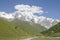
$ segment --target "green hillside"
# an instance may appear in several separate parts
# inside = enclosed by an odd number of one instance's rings
[[[39,33],[43,31],[47,29],[43,27],[38,24],[31,24],[25,21],[19,20],[15,20],[11,22],[9,22],[4,19],[0,18],[0,40],[14,40],[18,39],[23,38],[34,36],[41,36],[41,33]]]
[[[21,37],[26,35],[27,36],[28,35],[27,32],[26,32],[20,28],[15,28],[17,27],[13,25],[13,24],[2,19],[0,19],[0,40],[2,39],[11,38],[16,38]]]
[[[11,22],[18,28],[20,28],[27,32],[29,34],[33,36],[34,34],[34,36],[38,36],[42,34],[39,33],[43,31],[47,29],[43,27],[38,24],[31,24],[25,21],[15,19],[15,20]]]
[[[57,24],[50,28],[51,29],[45,30],[47,29],[43,27],[38,24],[32,24],[25,21],[19,20],[15,20],[11,22],[9,22],[5,20],[0,18],[0,40],[18,40],[23,39],[28,37],[37,36],[38,38],[32,40],[41,40],[39,39],[43,40],[47,39],[45,40],[50,40],[50,38],[45,37],[47,36],[51,36],[58,37],[56,36],[60,37],[60,23]],[[51,38],[51,40],[55,40],[53,39],[57,40],[58,38],[57,39],[55,38]],[[59,39],[59,40],[60,40],[60,39]]]
[[[49,36],[60,37],[60,21],[59,23],[55,25],[46,31],[42,32],[44,35]]]

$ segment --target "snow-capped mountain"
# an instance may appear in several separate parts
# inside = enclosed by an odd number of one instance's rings
[[[5,19],[12,20],[13,21],[14,19],[16,19],[16,18],[20,20],[24,20],[24,21],[27,21],[32,23],[37,23],[37,24],[40,24],[41,26],[44,26],[45,28],[47,28],[47,29],[58,23],[58,22],[60,22],[60,20],[57,19],[47,18],[43,16],[36,16],[36,15],[33,15],[31,14],[30,15],[25,13],[25,14],[22,12],[17,11],[13,13],[9,13],[8,15],[7,13],[4,12],[0,12],[0,17],[5,18]],[[31,16],[30,16],[31,15]]]
[[[12,13],[0,12],[0,17],[5,18],[5,19],[13,21],[13,20],[17,18],[17,19],[27,21],[31,23],[36,23],[41,25],[48,29],[49,28],[58,23],[59,21],[60,23],[60,20],[51,18],[49,18],[42,16],[37,16],[37,13],[39,15],[44,13],[44,10],[43,12],[42,7],[35,6],[25,5],[21,4],[23,5],[16,5],[15,7],[16,11]]]

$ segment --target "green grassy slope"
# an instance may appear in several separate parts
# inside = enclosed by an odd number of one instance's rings
[[[58,37],[56,36],[60,37],[60,23],[59,23],[55,25],[46,31],[42,32],[44,35],[49,36],[53,36]]]
[[[55,25],[49,29],[47,30],[43,27],[38,24],[31,24],[31,25],[27,22],[19,20],[16,20],[12,22],[9,22],[5,20],[0,18],[0,40],[20,40],[20,38],[23,38],[39,35],[37,36],[38,38],[32,40],[60,40],[60,38],[48,38],[44,36],[53,36],[58,37],[56,36],[60,37],[60,23],[59,23]],[[40,34],[42,33],[43,35]],[[47,31],[44,31],[45,30]],[[43,31],[44,32],[42,32],[42,31]]]
[[[32,24],[34,25],[31,24],[30,26],[30,23],[24,21],[18,20],[12,21],[14,22],[9,22],[1,18],[0,19],[0,40],[16,40],[16,37],[18,39],[27,37],[30,36],[28,37],[34,36],[38,36],[36,35],[40,36],[41,34],[39,33],[43,31],[46,30],[45,28],[37,24]]]
[[[27,36],[28,35],[27,32],[24,31],[20,28],[16,28],[16,26],[15,26],[9,22],[8,22],[4,20],[0,19],[0,39],[9,38],[14,38],[21,37],[25,35]]]
[[[25,21],[17,20],[17,19],[12,22],[16,27],[17,25],[17,28],[20,28],[27,32],[28,34],[33,35],[38,35],[39,37],[40,33],[40,32],[45,31],[43,30],[47,30],[46,29],[38,24],[31,24]]]

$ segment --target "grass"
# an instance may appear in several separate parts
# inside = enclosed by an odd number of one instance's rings
[[[42,27],[37,27],[37,23],[35,27],[35,25],[31,25],[27,22],[23,21],[20,21],[20,20],[16,22],[16,21],[12,23],[13,22],[9,22],[5,20],[0,18],[0,40],[16,40],[17,39],[18,40],[22,38],[31,37],[32,36],[41,35],[40,32],[43,31],[41,30],[45,28],[39,29]],[[14,24],[13,25],[13,23],[14,23]]]
[[[25,36],[26,35],[27,36],[28,35],[27,32],[24,31],[20,28],[14,28],[17,27],[12,24],[13,23],[8,22],[5,20],[0,19],[0,39],[4,39],[4,40],[8,38],[9,39],[13,38],[11,39],[16,38],[20,38]]]
[[[43,30],[47,30],[46,29],[38,24],[34,24],[32,25],[31,23],[31,25],[27,22],[18,20],[12,21],[14,22],[9,22],[5,20],[0,18],[0,40],[18,40],[22,39],[33,36],[35,36],[39,37],[31,40],[60,40],[60,38],[50,37],[49,38],[44,35],[51,36],[57,36],[55,37],[60,36],[60,23],[59,23],[48,30],[46,31]],[[43,31],[45,32],[43,32],[44,34],[42,36],[41,32]],[[53,32],[52,33],[52,31],[53,31]],[[50,33],[51,33],[51,34],[50,35]]]
[[[41,32],[43,35],[48,36],[59,37],[60,37],[60,23],[59,23],[55,25],[49,29],[43,32]]]
[[[38,24],[31,24],[25,21],[17,20],[17,19],[12,22],[12,23],[19,28],[23,29],[25,31],[32,36],[33,35],[40,35],[40,32],[45,31],[43,30],[47,30],[45,28]]]

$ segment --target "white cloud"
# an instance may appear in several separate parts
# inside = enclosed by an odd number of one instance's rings
[[[0,12],[0,17],[7,18],[7,19],[14,18],[12,15],[13,14],[9,14],[5,12]]]
[[[34,16],[35,12],[36,14],[40,14],[40,15],[44,13],[44,10],[43,12],[42,7],[35,6],[25,5],[16,5],[15,8],[17,10],[16,13],[18,13],[23,16],[22,17],[24,16],[25,17],[27,17],[24,19],[29,20],[27,18],[32,19],[33,19],[34,17],[35,23],[37,19],[35,14]]]
[[[42,7],[35,6],[25,5],[16,5],[15,8],[17,11],[14,12],[9,14],[4,12],[0,12],[0,17],[7,18],[8,19],[12,19],[16,18],[23,19],[26,21],[30,22],[33,21],[35,23],[37,23],[41,25],[47,27],[45,28],[49,28],[53,25],[58,22],[60,22],[60,20],[56,19],[49,18],[42,16],[37,16],[33,14],[37,13],[35,14],[41,14],[45,12],[42,10]],[[46,13],[48,13],[47,11]]]
[[[35,6],[25,5],[17,5],[16,4],[15,9],[21,12],[33,13],[38,13],[42,14],[44,11],[43,12],[42,7]]]
[[[60,23],[60,20],[56,19],[58,23],[59,21]]]
[[[17,5],[16,4],[15,9],[18,10],[10,14],[4,12],[0,12],[0,16],[8,19],[11,18],[13,18],[14,14],[18,13],[16,14],[20,15],[17,17],[24,17],[22,16],[27,17],[29,17],[31,19],[34,17],[36,17],[36,15],[34,15],[34,13],[41,14],[45,11],[42,10],[42,7],[35,6],[25,5],[21,4],[23,5]],[[12,14],[13,14],[13,15],[12,16]]]

